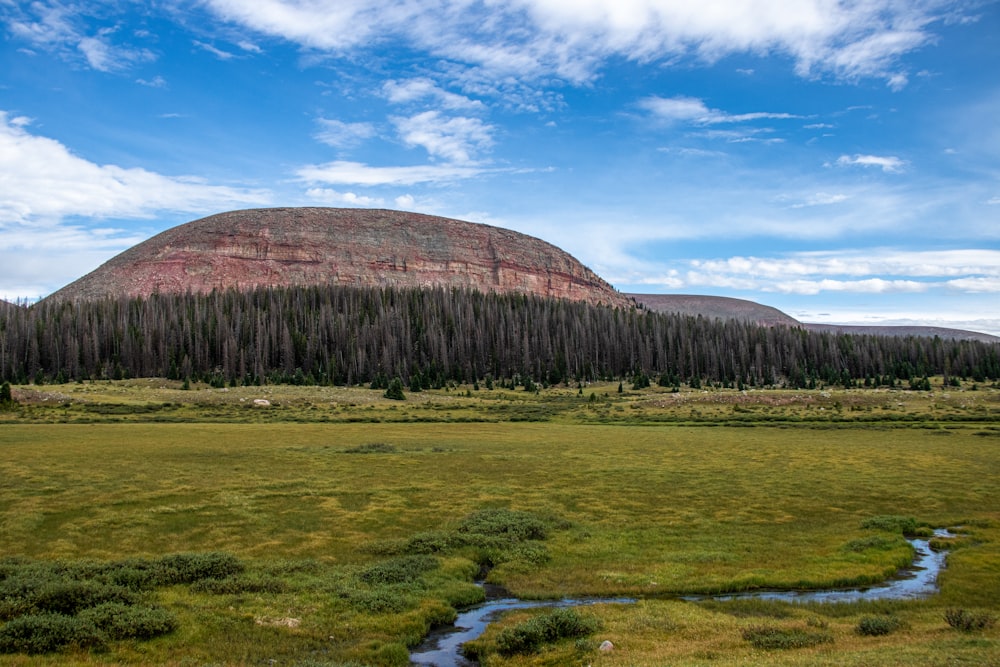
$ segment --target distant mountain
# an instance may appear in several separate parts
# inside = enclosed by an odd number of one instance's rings
[[[803,323],[775,308],[746,300],[726,297],[698,295],[634,294],[626,294],[637,302],[652,311],[722,319],[736,319],[766,326],[778,325],[800,327],[810,331],[859,335],[902,336],[922,336],[956,340],[972,340],[989,343],[1000,343],[1000,337],[972,331],[938,327],[904,326],[856,326],[829,324]]]
[[[943,339],[962,340],[974,340],[987,343],[1000,343],[1000,337],[978,332],[940,327],[918,326],[876,326],[870,325],[862,326],[815,323],[804,323],[800,326],[810,331],[848,334],[857,335],[906,336],[921,336],[932,337],[937,336]]]
[[[322,285],[467,288],[488,292],[513,292],[625,307],[632,302],[566,252],[537,238],[497,227],[420,214],[386,210],[318,208],[275,208],[234,211],[215,215],[174,227],[116,256],[97,269],[53,294],[47,299],[89,299],[107,296],[147,296],[154,293],[207,293],[214,289]]]
[[[736,319],[767,326],[781,325],[790,326],[800,326],[799,322],[790,316],[775,308],[746,300],[726,297],[697,295],[641,294],[626,294],[638,303],[655,312],[672,313],[721,319]]]

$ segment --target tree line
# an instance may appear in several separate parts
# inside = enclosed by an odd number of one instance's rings
[[[713,383],[728,386],[892,385],[936,375],[980,381],[1000,379],[1000,345],[938,338],[813,333],[800,328],[758,326],[748,322],[598,306],[519,294],[500,294],[444,288],[413,289],[318,286],[215,291],[211,293],[74,301],[43,301],[28,307],[0,304],[0,380],[14,383],[157,377],[232,385],[271,383],[384,385],[395,376],[416,387],[489,380],[551,384],[596,380],[657,378],[662,385]]]

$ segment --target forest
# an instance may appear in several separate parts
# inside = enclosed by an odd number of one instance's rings
[[[205,381],[217,386],[277,383],[386,386],[396,376],[415,390],[455,383],[496,382],[528,386],[615,379],[672,386],[710,384],[729,387],[899,386],[916,389],[928,388],[927,376],[943,376],[945,383],[966,379],[977,382],[1000,379],[1000,345],[935,337],[851,335],[809,332],[799,328],[767,327],[740,321],[657,313],[639,308],[626,310],[530,296],[437,288],[411,289],[327,286],[214,291],[209,293],[79,301],[42,301],[30,306],[0,303],[0,380],[18,384],[151,377]]]

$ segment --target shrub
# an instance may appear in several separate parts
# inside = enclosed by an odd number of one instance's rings
[[[55,613],[23,615],[8,622],[0,630],[0,653],[16,653],[39,654],[53,652],[68,646],[77,646],[83,648],[102,646],[103,639],[97,627],[86,619]]]
[[[965,632],[969,632],[991,628],[995,624],[996,620],[993,616],[986,612],[978,613],[970,612],[960,608],[951,608],[945,611],[945,619],[949,626],[957,630]]]
[[[809,647],[824,643],[832,642],[833,638],[830,634],[822,632],[812,632],[796,628],[784,628],[768,626],[754,626],[743,631],[743,638],[757,648],[762,649],[785,649]]]
[[[403,391],[403,385],[402,381],[399,377],[395,377],[389,384],[384,394],[384,398],[395,400],[405,400],[405,395]]]
[[[93,625],[101,631],[107,638],[115,640],[126,639],[150,639],[173,631],[177,626],[177,620],[173,615],[164,609],[127,605],[111,602],[86,610],[79,615],[80,619]]]
[[[901,628],[903,624],[899,618],[894,616],[865,616],[860,619],[855,631],[860,635],[865,636],[878,636],[887,635]]]
[[[400,613],[413,607],[415,603],[413,599],[400,590],[388,587],[381,587],[372,591],[360,590],[348,590],[342,594],[354,609],[370,614],[387,613]]]
[[[869,517],[861,522],[861,528],[879,530],[890,532],[900,533],[908,536],[917,534],[921,526],[914,517],[910,517],[895,515],[878,515],[880,516]]]
[[[474,513],[465,518],[458,527],[458,532],[481,535],[509,537],[518,540],[544,540],[547,536],[547,529],[544,522],[530,513],[506,509],[485,509]]]
[[[272,576],[257,574],[252,575],[242,574],[221,579],[204,579],[191,584],[191,590],[195,592],[202,592],[219,595],[225,594],[264,593],[273,594],[282,593],[288,591],[288,584],[284,581]]]
[[[502,629],[496,638],[497,650],[502,654],[508,656],[538,652],[543,644],[557,641],[561,639],[586,637],[599,630],[599,624],[596,619],[582,615],[573,608],[558,608],[536,616],[529,620],[514,626]]]
[[[188,584],[205,579],[224,579],[233,575],[240,574],[244,569],[243,565],[234,555],[217,552],[167,555],[157,561],[157,582],[164,585],[180,584],[184,583]]]
[[[392,559],[370,566],[361,572],[359,578],[366,583],[376,585],[407,583],[419,580],[424,573],[434,570],[440,566],[437,559],[428,555],[410,555]]]

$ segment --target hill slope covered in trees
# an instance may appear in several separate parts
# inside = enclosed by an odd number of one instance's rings
[[[885,384],[932,375],[953,375],[980,381],[1000,378],[1000,345],[922,337],[855,336],[809,332],[803,329],[600,306],[564,300],[453,289],[356,288],[327,286],[215,291],[209,293],[75,301],[53,300],[10,310],[0,318],[0,379],[21,383],[28,380],[139,377],[201,378],[218,385],[270,382],[337,384],[380,383],[397,375],[409,384],[439,385],[446,381],[469,382],[487,378],[554,383],[604,378],[657,378],[666,384],[714,382],[734,386],[841,384]]]

